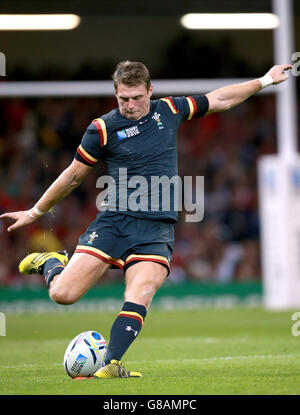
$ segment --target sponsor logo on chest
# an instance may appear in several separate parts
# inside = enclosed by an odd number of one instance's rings
[[[118,131],[117,134],[117,135],[119,139],[120,140],[138,135],[140,132],[138,128],[138,126],[134,126],[132,127]]]

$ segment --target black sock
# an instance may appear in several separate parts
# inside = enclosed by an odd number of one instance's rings
[[[52,258],[48,260],[47,260],[40,271],[41,274],[44,274],[45,279],[47,288],[49,289],[51,281],[52,281],[54,277],[62,272],[64,268],[64,265],[56,258]]]
[[[118,316],[115,320],[111,329],[110,336],[110,340],[105,360],[105,364],[107,364],[113,359],[120,360],[131,344],[135,339],[140,331],[147,313],[147,310],[145,306],[137,304],[130,302],[125,302],[121,311]]]

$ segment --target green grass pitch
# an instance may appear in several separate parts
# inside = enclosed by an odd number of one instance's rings
[[[134,379],[114,379],[77,381],[71,380],[64,371],[62,362],[65,349],[71,339],[81,332],[87,330],[98,330],[108,341],[111,324],[117,313],[107,312],[95,312],[91,313],[73,312],[41,314],[6,315],[6,337],[0,337],[0,395],[283,395],[300,394],[300,338],[292,335],[292,312],[270,312],[259,309],[240,308],[223,310],[215,309],[164,311],[152,308],[147,315],[142,332],[123,358],[123,363],[128,369],[141,371],[144,378]]]

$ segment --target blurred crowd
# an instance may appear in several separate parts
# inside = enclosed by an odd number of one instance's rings
[[[257,161],[260,156],[276,152],[275,125],[275,97],[258,95],[232,110],[183,123],[178,133],[178,159],[180,176],[204,176],[204,218],[200,223],[186,222],[185,217],[186,212],[181,212],[175,228],[176,242],[169,283],[178,283],[188,280],[203,282],[225,282],[260,279],[261,275],[259,240],[259,224],[257,186]],[[0,213],[31,208],[47,188],[72,160],[86,128],[92,120],[116,106],[115,98],[81,98],[45,99],[7,99],[0,102]],[[34,275],[25,278],[18,273],[18,264],[25,255],[33,251],[46,251],[66,249],[71,255],[81,234],[97,213],[95,200],[100,191],[96,187],[96,180],[106,169],[100,162],[77,189],[57,205],[54,210],[28,226],[11,233],[6,232],[9,220],[0,221],[0,285],[43,284],[42,278]],[[103,283],[123,280],[123,271],[109,270],[103,277]]]
[[[263,75],[267,69],[271,67],[273,63],[261,58],[244,60],[246,59],[238,55],[231,40],[223,35],[213,42],[205,41],[202,37],[201,41],[195,31],[183,30],[179,31],[165,44],[162,38],[155,59],[155,66],[151,52],[141,60],[151,69],[151,79],[159,79],[216,78],[253,78]],[[38,65],[30,65],[30,60],[24,60],[10,67],[10,61],[7,62],[7,71],[10,81],[75,80],[89,80],[110,79],[117,62],[112,59],[105,59],[101,55],[101,59],[83,60],[79,65],[62,65],[54,59],[51,63],[40,60]],[[120,51],[119,60],[129,59],[134,60],[142,59],[133,57],[128,50]]]

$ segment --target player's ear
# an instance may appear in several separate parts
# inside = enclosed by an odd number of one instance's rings
[[[118,89],[118,85],[116,82],[114,85],[114,93],[115,97],[117,97]]]
[[[153,88],[152,83],[149,88],[148,93],[149,97],[151,97],[153,92]]]

